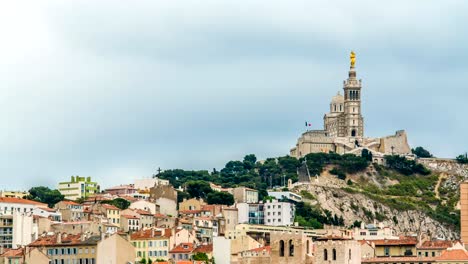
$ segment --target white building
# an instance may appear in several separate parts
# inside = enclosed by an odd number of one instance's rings
[[[241,203],[237,203],[236,207],[238,211],[238,223],[253,224],[264,224],[264,204],[262,203],[255,204]]]
[[[42,203],[34,201],[24,199],[9,197],[1,197],[0,200],[0,214],[3,215],[13,215],[14,212],[22,212],[24,213],[31,212],[36,208],[47,208],[47,204]]]
[[[11,248],[15,249],[29,244],[36,239],[37,239],[38,235],[35,231],[33,217],[32,212],[20,212],[16,211],[11,215],[0,215],[0,248]]]
[[[58,189],[62,195],[64,195],[66,199],[71,200],[75,200],[79,198],[86,198],[89,196],[100,192],[100,187],[96,182],[92,182],[90,177],[71,176],[71,180],[68,182],[60,182],[58,185]]]
[[[290,200],[296,202],[301,202],[303,197],[295,193],[287,191],[276,192],[274,191],[268,191],[268,196],[274,197],[275,199],[279,200],[283,200],[285,199]]]
[[[137,200],[139,201],[132,202],[129,207],[131,209],[138,209],[151,212],[153,214],[154,214],[158,213],[157,206],[156,204],[145,200]]]
[[[169,180],[167,180],[156,178],[149,178],[147,179],[136,179],[134,182],[134,188],[138,190],[144,190],[148,191],[152,188],[159,185],[169,185]]]
[[[277,200],[268,201],[264,205],[264,224],[274,226],[288,226],[293,225],[294,221],[295,210],[295,206],[293,204],[286,202],[280,202]]]
[[[399,239],[399,236],[396,235],[394,229],[388,226],[381,222],[377,224],[377,223],[374,222],[373,224],[367,224],[361,223],[361,224],[360,228],[356,227],[354,228],[353,233],[353,238],[356,240],[370,240]]]

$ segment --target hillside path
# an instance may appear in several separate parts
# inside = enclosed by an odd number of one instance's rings
[[[440,175],[439,175],[437,183],[434,190],[435,193],[435,197],[438,199],[440,199],[439,192],[439,188],[442,181],[442,180],[447,178],[448,174],[446,173],[440,173]]]

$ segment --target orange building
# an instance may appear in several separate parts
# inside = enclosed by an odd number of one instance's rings
[[[468,182],[464,182],[460,184],[460,196],[461,216],[461,224],[460,222],[461,228],[461,239],[464,244],[468,244]]]

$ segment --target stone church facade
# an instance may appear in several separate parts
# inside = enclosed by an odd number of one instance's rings
[[[362,81],[357,79],[355,64],[355,56],[353,52],[351,55],[351,64],[347,79],[343,83],[343,96],[339,93],[332,98],[330,105],[330,112],[324,115],[324,130],[310,130],[303,133],[299,138],[295,147],[290,150],[290,155],[299,158],[311,153],[324,152],[335,152],[341,154],[349,153],[360,154],[363,149],[368,149],[377,158],[387,154],[397,154],[404,155],[411,154],[411,149],[407,141],[406,131],[402,130],[397,131],[394,135],[380,138],[369,138],[364,136],[364,119],[362,115],[361,95],[362,85]]]

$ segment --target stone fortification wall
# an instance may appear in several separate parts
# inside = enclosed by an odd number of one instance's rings
[[[381,152],[387,154],[393,154],[391,153],[400,154],[409,154],[411,153],[411,149],[408,143],[407,136],[406,132],[404,130],[400,130],[395,133],[395,135],[380,138],[380,143],[379,152]]]

